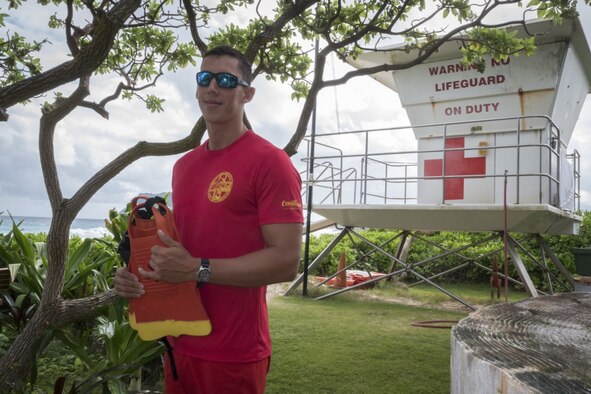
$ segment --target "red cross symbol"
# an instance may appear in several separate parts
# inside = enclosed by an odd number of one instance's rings
[[[445,175],[486,175],[486,157],[466,158],[464,155],[465,151],[461,150],[445,152]],[[451,178],[444,180],[445,190],[444,200],[464,200],[464,182],[465,178]],[[443,159],[424,160],[424,176],[441,176]],[[445,148],[464,148],[464,137],[458,138],[447,138],[445,142]]]

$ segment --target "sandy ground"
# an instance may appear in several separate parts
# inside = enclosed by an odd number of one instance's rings
[[[287,289],[289,287],[290,283],[279,283],[277,284],[268,285],[267,288],[267,301],[271,301],[274,297],[283,296],[283,295]]]

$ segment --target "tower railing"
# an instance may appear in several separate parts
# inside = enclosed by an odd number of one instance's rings
[[[576,151],[566,154],[566,144],[562,141],[559,129],[548,116],[518,116],[439,124],[382,128],[315,134],[314,180],[303,176],[306,186],[311,183],[320,190],[314,191],[314,204],[420,204],[419,185],[425,190],[431,190],[432,181],[439,181],[439,187],[433,187],[433,193],[438,193],[437,203],[454,204],[459,202],[445,198],[446,181],[456,179],[488,179],[496,185],[509,182],[510,204],[547,204],[564,210],[575,211],[580,210],[580,154]],[[459,151],[473,156],[476,150],[482,155],[502,152],[507,161],[511,161],[511,171],[501,171],[504,163],[496,163],[496,170],[476,175],[454,175],[447,170],[450,154]],[[423,128],[440,130],[441,146],[430,149],[399,149],[399,145],[416,143],[412,132]],[[445,142],[449,138],[473,135],[490,136],[495,142],[501,135],[505,141],[484,146],[455,148],[446,146]],[[441,174],[425,176],[418,162],[427,155],[441,158]],[[537,185],[539,197],[532,201],[531,184]],[[309,155],[303,161],[308,165],[312,161]],[[528,125],[536,124],[535,128],[523,128]],[[310,137],[306,141],[310,153]],[[532,159],[538,162],[537,166],[532,166]],[[530,197],[523,198],[525,189]],[[465,125],[465,132],[457,131]],[[481,130],[497,130],[493,132],[485,132]],[[498,130],[501,123],[505,129]],[[507,129],[507,124],[514,125]],[[304,194],[308,187],[303,187]]]

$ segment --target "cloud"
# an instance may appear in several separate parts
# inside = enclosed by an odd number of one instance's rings
[[[174,141],[187,135],[200,115],[195,96],[194,67],[163,77],[150,92],[165,98],[165,113],[149,114],[141,101],[114,101],[108,105],[110,116],[108,120],[85,108],[80,108],[58,125],[55,137],[55,148],[61,187],[66,197],[71,196],[95,173],[123,152],[141,140],[156,142]],[[9,122],[0,125],[0,211],[10,210],[15,215],[50,216],[50,210],[39,164],[38,135],[40,108],[44,100],[53,98],[49,95],[35,100],[25,106],[21,105],[11,108]],[[410,123],[397,94],[369,77],[352,78],[346,85],[324,89],[318,97],[317,130],[318,134],[406,126]],[[161,193],[169,191],[172,166],[180,154],[172,157],[156,157],[144,158],[131,165],[104,186],[90,201],[80,214],[80,217],[105,218],[109,208],[122,209],[133,196],[143,192]],[[246,111],[255,131],[281,148],[287,144],[297,126],[303,103],[291,100],[289,86],[259,78],[253,83],[257,90],[254,101],[246,106]],[[588,96],[569,146],[569,152],[576,148],[581,153],[582,191],[582,208],[591,210],[591,140],[591,100]],[[53,44],[43,53],[47,66],[63,61],[65,51],[59,49],[63,38],[35,21],[46,20],[46,15],[37,14],[41,8],[32,2],[24,2],[19,22],[9,25],[11,29],[29,30],[40,38],[49,37]],[[373,133],[370,148],[394,151],[416,150],[417,143],[409,128]],[[341,138],[325,137],[320,141],[349,153],[361,153],[364,148],[364,137],[348,135]],[[99,101],[114,90],[118,80],[101,77],[93,77],[89,101]],[[324,78],[339,78],[352,67],[330,58]],[[302,142],[298,154],[292,158],[299,171],[305,171],[306,142]],[[244,15],[232,19],[222,15],[213,21],[221,27],[229,22],[244,23],[248,17]],[[334,155],[334,150],[319,147],[317,153]],[[77,84],[73,83],[60,89],[66,94],[75,88]],[[355,162],[345,163],[344,168],[352,168],[361,158],[355,158]]]
[[[581,209],[587,210],[591,210],[591,123],[591,96],[587,95],[581,114],[574,128],[573,134],[568,149],[568,154],[576,150],[581,156],[580,162],[581,184],[580,186],[581,190]]]
[[[107,108],[110,113],[110,120],[105,119],[87,108],[79,108],[58,125],[55,131],[54,146],[61,187],[65,197],[69,197],[99,170],[118,156],[141,140],[153,142],[170,142],[187,136],[199,116],[196,102],[192,94],[188,97],[178,88],[187,84],[173,79],[162,80],[157,89],[157,94],[166,99],[166,113],[150,114],[141,101],[113,101]],[[0,133],[0,170],[3,174],[0,180],[0,211],[10,209],[14,214],[29,215],[31,204],[20,203],[31,200],[38,201],[33,205],[46,207],[44,216],[50,216],[47,203],[40,203],[47,199],[39,161],[38,136],[40,112],[40,100],[35,100],[28,105],[11,108],[9,122],[1,125],[3,129]],[[91,204],[100,204],[104,209],[85,209],[84,213],[100,218],[106,217],[106,208],[116,206],[123,208],[131,196],[143,192],[164,192],[170,190],[170,176],[175,157],[142,159],[125,170],[111,181],[91,200]],[[94,77],[89,101],[98,101],[111,91],[116,82]]]

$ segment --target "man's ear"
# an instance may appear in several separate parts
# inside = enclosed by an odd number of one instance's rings
[[[256,89],[253,87],[248,87],[243,91],[245,92],[244,96],[242,100],[245,103],[249,102],[253,99]]]

